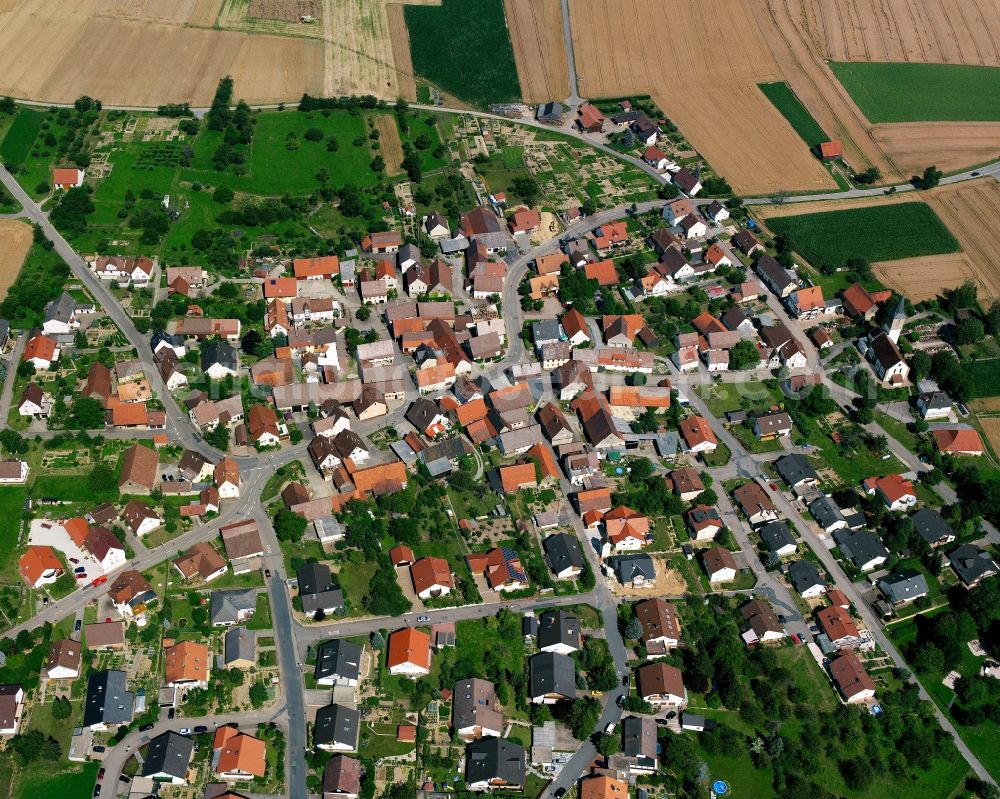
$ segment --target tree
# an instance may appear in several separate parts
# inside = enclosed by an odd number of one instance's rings
[[[50,760],[56,760],[61,756],[61,750],[58,741],[36,729],[13,736],[7,744],[7,748],[13,751],[21,765],[25,766],[39,759]]]
[[[729,357],[729,363],[730,369],[736,371],[745,369],[755,367],[759,364],[761,359],[760,354],[755,344],[749,340],[741,340],[730,350]]]
[[[926,168],[918,181],[919,188],[926,190],[933,188],[939,185],[943,172],[933,165]]]
[[[528,205],[534,205],[540,196],[540,188],[538,183],[532,176],[518,176],[511,181],[511,191],[523,200]]]
[[[67,426],[77,430],[92,430],[103,429],[105,425],[105,408],[99,400],[89,397],[81,397],[74,401],[71,408]]]
[[[1000,300],[996,300],[991,305],[985,316],[986,326],[991,335],[996,335],[1000,334]]]
[[[930,355],[926,352],[922,350],[915,350],[911,355],[909,359],[909,363],[911,370],[911,380],[918,381],[924,379],[930,372],[932,360]]]
[[[597,751],[606,758],[610,757],[620,751],[620,741],[617,735],[602,733],[599,738],[596,747]]]
[[[114,491],[117,487],[117,479],[113,470],[107,465],[99,462],[91,471],[88,477],[88,486],[95,495],[102,495]]]
[[[234,191],[228,187],[217,187],[213,193],[213,200],[218,203],[225,204],[231,203],[235,196]]]
[[[323,131],[319,128],[315,127],[309,127],[304,133],[304,138],[309,141],[314,142],[318,142],[322,140],[324,136]]]
[[[72,713],[72,705],[65,697],[58,697],[54,700],[51,712],[54,719],[59,720],[64,720],[70,717]]]
[[[260,708],[265,704],[268,698],[268,692],[266,686],[263,682],[258,681],[251,685],[249,691],[249,697],[251,704],[254,708]]]
[[[962,320],[958,323],[956,337],[958,344],[962,345],[967,344],[973,344],[983,340],[985,336],[985,327],[982,321],[976,317],[969,317]]]
[[[371,316],[371,309],[370,305],[365,304],[360,306],[357,310],[355,314],[356,318],[360,321],[367,321]]]
[[[625,629],[625,637],[629,639],[639,639],[642,635],[642,626],[637,617],[633,616],[629,621]]]
[[[590,696],[576,699],[572,704],[568,713],[567,722],[574,737],[578,740],[585,740],[593,731],[599,719],[601,711],[601,704],[595,699]]]
[[[301,540],[304,534],[307,524],[306,519],[298,514],[292,512],[286,509],[281,509],[275,517],[274,522],[275,533],[280,541],[286,541],[297,542]]]
[[[381,155],[376,155],[372,160],[370,164],[371,170],[376,173],[380,173],[384,172],[386,167],[385,162]]]
[[[251,329],[241,338],[241,347],[243,352],[248,355],[255,356],[263,340],[261,334],[255,330]]]
[[[211,446],[219,450],[224,451],[228,449],[230,434],[229,428],[225,425],[220,423],[213,429],[204,436],[206,442]]]
[[[370,638],[370,642],[373,649],[379,651],[385,648],[386,642],[380,631],[376,631],[372,632]]]
[[[0,431],[0,444],[7,453],[15,453],[22,454],[28,452],[28,443],[15,431],[8,428]]]

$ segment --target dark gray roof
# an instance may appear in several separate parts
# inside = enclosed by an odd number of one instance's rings
[[[924,540],[933,545],[942,539],[954,536],[954,531],[938,511],[930,508],[925,508],[918,511],[910,517],[915,530]]]
[[[817,567],[812,561],[806,560],[802,560],[791,563],[788,570],[788,574],[793,586],[797,592],[801,594],[805,591],[817,585],[825,587],[826,583],[821,576]]]
[[[317,710],[313,733],[313,745],[328,744],[335,744],[349,745],[353,750],[357,748],[360,717],[360,713],[356,710],[340,704],[331,704]]]
[[[776,521],[761,526],[757,531],[760,536],[763,543],[769,551],[775,552],[789,544],[795,546],[796,542],[794,537],[789,528],[784,522]]]
[[[224,663],[228,665],[237,660],[245,660],[254,661],[254,646],[255,638],[253,633],[241,626],[234,626],[227,630],[224,639]]]
[[[212,341],[205,345],[202,351],[201,362],[202,369],[206,371],[214,364],[219,364],[235,371],[238,366],[238,355],[235,349],[224,341]]]
[[[501,738],[489,737],[470,743],[466,748],[466,783],[473,783],[492,780],[500,780],[508,785],[523,786],[526,779],[526,750],[519,744]]]
[[[755,267],[759,274],[774,288],[780,292],[790,285],[797,285],[797,279],[770,255],[764,254],[757,261]]]
[[[819,477],[808,460],[802,455],[796,453],[782,457],[774,463],[781,477],[792,487],[804,480],[810,479],[815,480]]]
[[[108,725],[125,724],[132,722],[134,708],[134,693],[127,690],[126,676],[125,672],[114,670],[104,670],[90,675],[84,709],[83,726],[90,726],[101,723]]]
[[[559,609],[547,611],[540,615],[538,635],[538,645],[540,649],[553,645],[562,644],[569,646],[576,650],[580,648],[581,642],[581,625],[578,617],[567,611]]]
[[[256,608],[256,589],[230,589],[213,591],[211,595],[210,608],[210,618],[213,625],[233,624],[239,621],[239,615],[241,611],[245,612]]]
[[[325,612],[342,610],[345,606],[342,588],[338,586],[327,590],[301,596],[302,600],[303,611],[308,614],[312,614],[321,609]]]
[[[651,557],[645,554],[626,555],[613,558],[613,568],[620,582],[623,583],[632,582],[638,575],[650,581],[655,578],[655,567]]]
[[[928,593],[929,589],[926,579],[923,574],[913,569],[901,571],[889,574],[879,580],[879,587],[890,601],[894,603],[915,599]]]
[[[439,412],[438,407],[435,403],[428,399],[421,397],[414,401],[406,412],[405,419],[415,426],[421,433],[428,427]]]
[[[554,319],[542,319],[532,323],[532,339],[535,344],[547,341],[556,341],[560,340],[560,324],[558,320]]]
[[[452,437],[432,444],[423,450],[418,455],[419,459],[428,464],[437,460],[444,459],[448,461],[452,461],[456,460],[467,453],[469,449],[464,438],[458,437]]]
[[[970,543],[959,546],[948,555],[949,561],[956,573],[963,582],[970,584],[997,572],[997,566],[988,553],[978,546]]]
[[[576,698],[575,664],[572,658],[567,655],[553,652],[542,652],[533,656],[530,660],[530,696],[535,697],[550,694],[555,694],[569,698]]]
[[[856,567],[861,568],[872,560],[879,557],[888,558],[890,553],[877,538],[866,531],[853,531],[839,530],[834,533],[834,539],[846,558],[853,562]]]
[[[829,528],[833,524],[839,521],[846,521],[839,507],[831,497],[824,495],[813,500],[808,506],[809,510],[819,525],[825,529]]]
[[[72,296],[67,292],[63,292],[58,298],[49,302],[44,309],[44,317],[45,321],[59,321],[64,323],[68,323],[74,314],[76,307],[76,303]]]
[[[622,751],[625,755],[635,757],[647,757],[655,760],[657,747],[657,728],[653,717],[628,716],[622,720]]]
[[[935,409],[950,409],[952,403],[948,395],[942,391],[935,391],[922,394],[921,399],[925,406],[928,410]]]
[[[584,564],[582,552],[576,536],[563,533],[556,533],[545,538],[543,544],[547,559],[554,572],[558,573],[567,568],[574,567],[582,568]]]
[[[320,563],[311,563],[297,570],[298,588],[300,595],[317,593],[333,586],[331,571],[328,565]]]
[[[185,779],[193,752],[194,743],[192,739],[172,731],[167,731],[157,736],[150,741],[146,753],[142,771],[142,775],[147,777],[163,774]]]
[[[362,648],[348,641],[341,639],[335,639],[322,643],[318,650],[315,671],[316,680],[326,677],[336,677],[357,680],[360,675],[360,662],[362,654]]]

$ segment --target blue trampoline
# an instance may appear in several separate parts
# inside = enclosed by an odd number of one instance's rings
[[[730,790],[730,787],[726,781],[722,780],[716,780],[712,785],[712,789],[715,794],[719,796],[723,796],[728,794]]]

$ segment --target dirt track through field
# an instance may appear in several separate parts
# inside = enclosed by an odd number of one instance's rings
[[[386,165],[386,174],[392,176],[400,174],[403,157],[402,145],[395,117],[389,114],[379,114],[374,117],[375,126],[379,133],[379,151]]]
[[[749,0],[723,0],[714,4],[693,3],[684,0],[571,0],[570,9],[581,95],[596,98],[648,92],[712,166],[729,181],[738,193],[767,193],[785,189],[820,190],[836,188],[836,184],[783,117],[757,88],[757,82],[781,79],[781,73],[754,20],[756,9]]]
[[[31,226],[22,221],[6,219],[1,219],[0,224],[0,300],[6,297],[8,289],[15,281],[32,243],[33,233]]]
[[[505,0],[506,16],[524,100],[530,103],[539,103],[551,100],[561,100],[569,95],[568,67],[562,32],[561,0]]]

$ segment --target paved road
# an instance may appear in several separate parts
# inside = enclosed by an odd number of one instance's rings
[[[857,199],[881,196],[889,193],[886,187],[865,189],[853,189],[846,191],[811,194],[793,195],[780,198],[772,197],[761,197],[744,199],[745,205],[792,204],[806,202],[843,199]],[[1000,181],[1000,161],[995,161],[987,165],[967,170],[941,179],[940,185],[949,185],[985,176],[991,176]],[[918,190],[912,183],[894,184],[895,194]]]
[[[16,379],[16,371],[20,364],[27,338],[23,333],[16,333],[14,340],[14,344],[7,360],[7,375],[0,398],[0,427],[7,427],[7,421],[13,398],[13,390]]]

